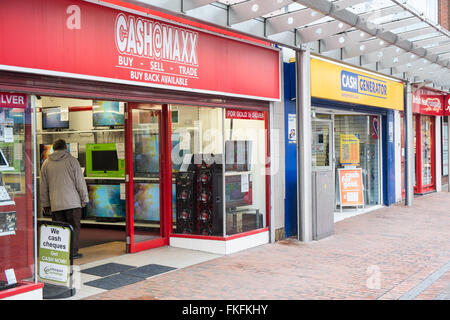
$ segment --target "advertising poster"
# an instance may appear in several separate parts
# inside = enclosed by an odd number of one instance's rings
[[[296,143],[296,138],[297,140],[296,133],[296,114],[288,114],[288,139],[289,143]]]
[[[345,206],[360,206],[364,205],[363,191],[362,174],[361,167],[356,169],[338,169],[339,181],[340,194],[340,198],[341,208]]]
[[[345,165],[358,166],[360,163],[360,141],[358,136],[354,134],[340,134],[340,164]]]
[[[68,283],[70,272],[70,246],[71,230],[66,227],[51,225],[41,225],[40,230],[39,255],[39,276],[42,281],[48,280],[63,283]]]

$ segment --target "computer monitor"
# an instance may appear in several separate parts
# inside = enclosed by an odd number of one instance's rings
[[[120,184],[88,184],[88,188],[89,202],[86,207],[87,209],[87,217],[94,217],[98,220],[117,220],[121,221],[125,220],[126,213],[125,200],[120,199]]]
[[[109,126],[107,127],[116,126],[124,126],[124,108],[122,102],[114,101],[103,101],[93,100],[93,126],[98,127]]]
[[[3,152],[0,148],[0,168],[10,167],[9,166],[9,164],[4,154],[3,153]]]
[[[246,140],[237,141],[239,140],[229,140],[225,142],[225,159],[226,167],[225,167],[227,171],[251,171],[252,145],[252,141]]]
[[[50,156],[53,152],[53,144],[40,144],[39,148],[40,152],[40,164],[42,167],[43,162],[48,158],[49,154]],[[67,146],[67,151],[70,152],[71,150],[71,143],[68,143]]]
[[[134,183],[133,187],[134,191],[134,221],[160,221],[160,185],[157,183]]]
[[[134,173],[145,174],[159,173],[160,170],[159,165],[160,156],[159,158],[160,151],[159,148],[159,134],[141,134],[135,134],[134,167]]]
[[[86,177],[124,177],[125,173],[125,159],[119,159],[118,157],[116,143],[109,144],[86,144]]]
[[[117,171],[118,169],[118,162],[117,151],[113,150],[93,150],[91,154],[92,160],[92,170],[95,171],[101,171],[105,172],[110,171]]]
[[[42,108],[42,128],[43,130],[54,129],[68,129],[69,127],[69,121],[62,121],[61,118],[61,107],[48,107],[46,108]]]
[[[225,186],[226,192],[225,191],[226,203],[226,208],[234,208],[243,206],[247,206],[252,204],[252,183],[250,180],[248,186],[248,191],[242,191],[242,176],[240,174],[236,175],[226,176],[225,182]]]

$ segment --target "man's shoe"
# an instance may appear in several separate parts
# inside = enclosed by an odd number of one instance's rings
[[[76,259],[82,258],[83,256],[84,255],[80,253],[76,253],[73,257],[74,261]]]

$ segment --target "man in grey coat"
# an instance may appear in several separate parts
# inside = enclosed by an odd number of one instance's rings
[[[82,209],[89,201],[87,188],[80,165],[77,159],[70,154],[67,150],[67,145],[64,140],[60,139],[53,143],[53,152],[44,162],[41,167],[40,184],[40,194],[41,206],[46,213],[52,212],[52,221],[66,222],[73,226],[74,234],[74,241],[71,254],[74,259],[81,258],[82,254],[78,252],[79,246],[80,222]]]

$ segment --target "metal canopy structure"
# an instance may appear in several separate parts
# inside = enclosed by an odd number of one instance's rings
[[[191,20],[249,36],[272,43],[279,46],[295,50],[307,50],[314,53],[410,82],[430,82],[434,88],[448,92],[450,88],[450,32],[428,19],[408,5],[406,0],[223,0],[216,1],[204,0],[123,0],[129,3],[183,17]]]

